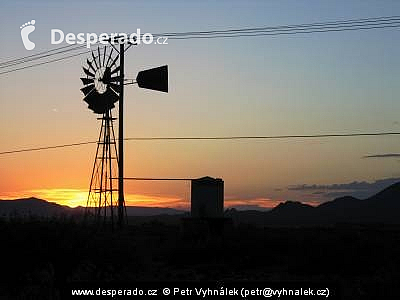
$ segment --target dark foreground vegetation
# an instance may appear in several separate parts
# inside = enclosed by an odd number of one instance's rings
[[[398,290],[395,283],[400,282],[400,228],[394,226],[372,225],[346,225],[327,227],[277,228],[263,228],[244,225],[238,225],[225,231],[224,235],[185,234],[181,226],[161,223],[155,221],[127,226],[124,230],[113,233],[109,230],[100,230],[68,220],[32,220],[0,220],[1,246],[0,299],[60,299],[60,287],[75,283],[97,283],[176,280],[181,281],[211,281],[218,280],[237,281],[248,280],[274,282],[307,281],[328,281],[337,284],[344,299],[381,299],[385,296],[395,297]]]

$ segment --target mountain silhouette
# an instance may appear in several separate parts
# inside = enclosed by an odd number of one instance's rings
[[[290,215],[294,214],[296,215],[309,213],[313,208],[312,206],[295,201],[286,201],[286,202],[278,204],[275,208],[271,210],[270,214],[273,215],[278,215],[283,214]]]
[[[287,201],[278,205],[268,213],[268,221],[271,223],[283,225],[295,225],[299,223],[303,223],[307,221],[315,209],[312,206],[295,201]]]
[[[348,196],[337,198],[331,201],[323,203],[315,207],[295,201],[288,201],[281,203],[270,211],[250,210],[240,210],[233,208],[227,209],[224,216],[231,218],[235,224],[242,223],[263,226],[298,226],[305,225],[307,226],[337,224],[338,223],[375,223],[400,224],[400,182],[390,186],[373,196],[363,200]],[[28,199],[5,200],[0,200],[0,217],[23,216],[43,216],[77,215],[85,212],[83,207],[72,208],[43,200],[35,198],[26,198]],[[127,206],[127,216],[137,216],[156,217],[162,215],[168,215],[179,220],[185,212],[177,209],[156,207]]]
[[[55,203],[32,197],[31,198],[27,198],[11,200],[0,200],[0,217],[26,217],[30,216],[45,217],[59,216],[72,215],[70,216],[83,214],[85,208],[80,206],[75,208],[73,208]],[[182,214],[185,212],[172,208],[152,207],[130,206],[126,206],[127,216],[145,216],[168,215],[175,215]]]
[[[15,216],[19,216],[23,217],[28,216],[37,216],[42,217],[59,215],[72,214],[76,213],[78,211],[66,206],[64,206],[37,198],[31,197],[32,198],[27,198],[11,200],[0,200],[0,216],[6,217]]]
[[[278,205],[270,211],[266,212],[244,212],[231,210],[225,215],[231,217],[235,223],[243,223],[266,226],[319,225],[325,225],[341,223],[375,223],[400,224],[400,182],[390,186],[373,196],[363,200],[348,196],[337,198],[331,201],[323,203],[315,207],[295,201],[287,201]]]
[[[159,207],[150,207],[132,206],[128,206],[126,207],[127,215],[130,216],[147,216],[168,215],[178,215],[183,214],[186,212],[179,210],[175,209],[166,207],[167,208]]]

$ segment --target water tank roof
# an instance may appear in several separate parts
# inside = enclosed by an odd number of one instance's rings
[[[220,178],[213,178],[209,176],[204,176],[206,177],[196,178],[198,179],[194,179],[191,181],[202,182],[206,183],[211,182],[220,182],[223,180]]]

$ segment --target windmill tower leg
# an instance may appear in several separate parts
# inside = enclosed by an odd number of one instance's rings
[[[121,228],[124,224],[125,205],[124,196],[124,178],[123,180],[124,174],[124,135],[123,131],[124,125],[123,111],[124,101],[124,56],[125,46],[122,42],[120,45],[120,84],[119,107],[119,131],[118,142],[119,150],[118,173],[118,224]]]
[[[86,210],[85,217],[93,221],[97,224],[110,224],[114,229],[115,217],[117,214],[118,204],[115,200],[116,193],[119,191],[112,179],[116,177],[118,161],[116,142],[113,125],[114,118],[112,117],[110,109],[99,119],[102,120],[99,138],[97,143],[97,147],[95,161],[93,167]]]

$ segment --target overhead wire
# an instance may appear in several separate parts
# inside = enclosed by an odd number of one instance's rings
[[[400,16],[392,16],[388,17],[381,17],[369,18],[353,19],[341,21],[331,21],[325,22],[309,23],[293,25],[268,26],[252,28],[231,29],[221,30],[199,31],[192,31],[180,33],[160,33],[156,35],[160,35],[167,36],[174,35],[203,34],[208,34],[213,33],[211,34],[234,32],[253,31],[276,30],[286,28],[311,27],[319,26],[338,25],[351,23],[355,24],[357,23],[361,24],[366,23],[400,21]]]
[[[328,138],[351,137],[368,137],[389,136],[400,135],[400,132],[353,132],[351,133],[339,133],[296,135],[275,135],[253,136],[224,136],[186,137],[128,137],[123,139],[126,141],[185,141],[208,140],[212,141],[219,140],[219,141],[226,140],[260,140],[283,139],[315,139]],[[85,141],[67,144],[45,146],[30,148],[17,149],[0,152],[0,155],[13,154],[27,152],[40,151],[61,148],[74,147],[97,143],[99,141]]]
[[[92,52],[89,50],[86,51],[81,52],[71,55],[62,57],[62,58],[55,59],[43,62],[17,68],[14,69],[1,72],[0,71],[0,75],[1,75],[18,71],[42,65],[59,61],[82,55],[83,54]]]
[[[74,47],[68,47],[68,49],[62,49],[64,50],[58,49],[60,51],[51,51],[54,53],[50,53],[38,55],[34,57],[28,57],[24,59],[18,60],[17,61],[8,63],[9,64],[0,65],[0,68],[4,68],[14,66],[20,64],[29,62],[37,60],[56,55],[77,50],[80,50],[87,47],[80,45],[78,46],[74,45],[68,45],[71,46],[76,46]]]
[[[281,35],[332,32],[376,29],[383,28],[393,28],[400,27],[400,16],[389,16],[387,17],[380,17],[353,19],[347,20],[312,23],[292,25],[273,26],[269,26],[250,28],[241,28],[222,30],[196,31],[162,33],[152,34],[154,38],[163,37],[174,40],[227,38],[244,37],[271,36]],[[77,53],[73,55],[67,55],[54,59],[50,59],[52,56],[65,54],[68,52],[83,49],[86,45],[78,45],[74,44],[65,46],[16,59],[5,61],[0,63],[0,69],[9,69],[0,73],[0,75],[59,61],[84,54],[91,51],[90,50]],[[10,69],[8,68],[27,63],[32,63],[38,60],[42,60],[47,58],[47,60],[31,65]]]
[[[46,54],[60,50],[67,48],[70,48],[76,45],[72,44],[69,44],[67,45],[44,51],[34,54],[26,56],[20,58],[12,59],[6,61],[0,62],[0,67],[5,66],[9,66],[7,65],[20,62],[24,62],[24,61],[32,58],[39,57]]]

